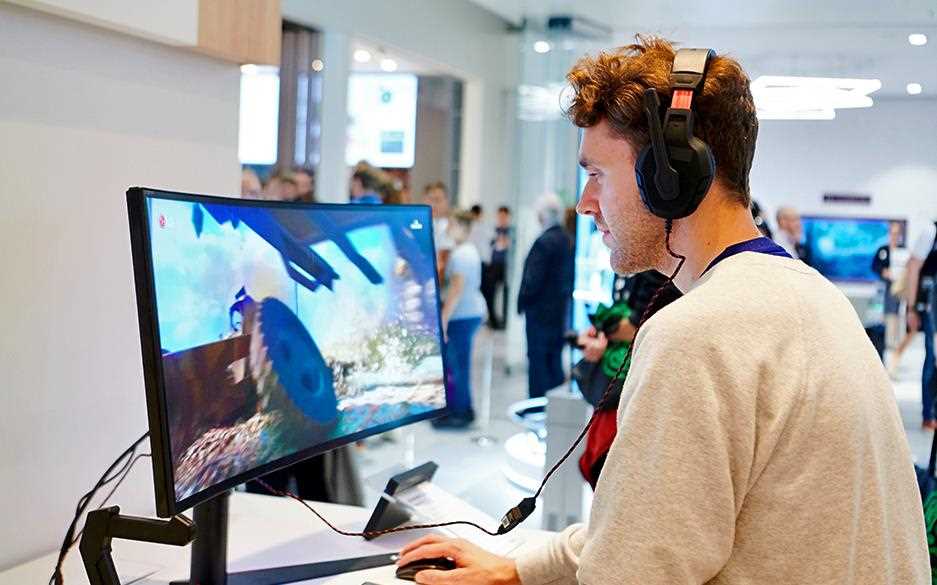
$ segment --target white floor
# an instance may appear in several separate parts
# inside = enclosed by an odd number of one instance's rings
[[[490,375],[490,422],[477,421],[474,428],[462,431],[436,430],[427,423],[420,423],[369,440],[358,452],[361,474],[365,481],[368,505],[375,503],[388,478],[396,472],[430,461],[435,461],[440,467],[434,482],[497,519],[528,494],[507,480],[503,471],[508,461],[504,448],[504,440],[523,430],[507,416],[508,405],[526,398],[527,384],[526,371],[506,373],[503,360],[504,334],[483,328],[478,335],[473,363],[473,389],[476,410],[484,420],[485,398]],[[894,378],[895,395],[904,421],[908,439],[917,462],[927,465],[933,433],[921,429],[921,373],[924,351],[920,335],[905,354]],[[490,446],[480,447],[475,443],[480,436],[489,436],[495,441]],[[533,528],[540,526],[539,513],[525,524]],[[566,465],[576,465],[574,460]]]

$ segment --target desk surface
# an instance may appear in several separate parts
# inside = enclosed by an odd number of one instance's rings
[[[230,572],[372,555],[397,551],[406,543],[422,535],[421,530],[385,536],[369,542],[359,538],[343,537],[332,532],[297,502],[289,499],[235,492],[230,500],[228,563]],[[183,548],[127,541],[113,540],[114,561],[124,583],[132,581],[141,585],[163,585],[172,580],[187,578],[190,546]],[[0,573],[0,585],[43,585],[48,582],[58,553],[51,553]],[[343,575],[302,582],[319,585],[361,585],[365,580],[384,585],[408,583],[394,578],[394,567],[389,566]],[[316,504],[316,509],[338,527],[347,530],[361,530],[370,516],[370,509],[330,504]],[[87,585],[88,581],[76,546],[69,554],[64,571],[66,585]],[[526,542],[520,550],[546,542],[550,533],[537,530],[516,529],[516,533]]]

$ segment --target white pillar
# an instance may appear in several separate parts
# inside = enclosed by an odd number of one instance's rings
[[[480,201],[482,192],[483,158],[485,115],[485,85],[482,81],[468,79],[464,82],[463,91],[462,131],[460,149],[460,169],[459,200],[452,203],[461,208],[466,208]]]
[[[321,117],[320,159],[316,180],[316,199],[321,202],[344,203],[348,201],[348,186],[349,174],[345,159],[347,139],[347,96],[350,67],[350,40],[347,34],[326,31],[322,33],[321,57],[324,64],[322,92]]]

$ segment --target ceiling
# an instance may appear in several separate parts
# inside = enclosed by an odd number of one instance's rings
[[[710,46],[721,52],[728,52],[740,60],[753,78],[762,75],[784,75],[876,78],[882,80],[882,88],[872,96],[878,99],[937,99],[937,3],[932,0],[823,0],[819,2],[764,0],[720,0],[714,3],[694,3],[672,0],[639,3],[619,0],[470,0],[516,25],[528,19],[528,30],[543,30],[546,17],[553,15],[570,15],[601,23],[613,31],[610,37],[578,41],[572,50],[585,52],[626,43],[638,32],[659,34],[688,46]],[[911,46],[908,41],[909,33],[926,33],[930,41],[924,46]],[[924,92],[918,96],[908,96],[904,88],[909,81],[923,84]]]

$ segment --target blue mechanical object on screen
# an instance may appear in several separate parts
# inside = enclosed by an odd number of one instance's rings
[[[446,412],[441,328],[430,210],[425,206],[385,206],[316,205],[217,198],[132,188],[128,194],[151,434],[153,438],[158,513],[163,516],[177,513],[249,479],[359,438]]]

